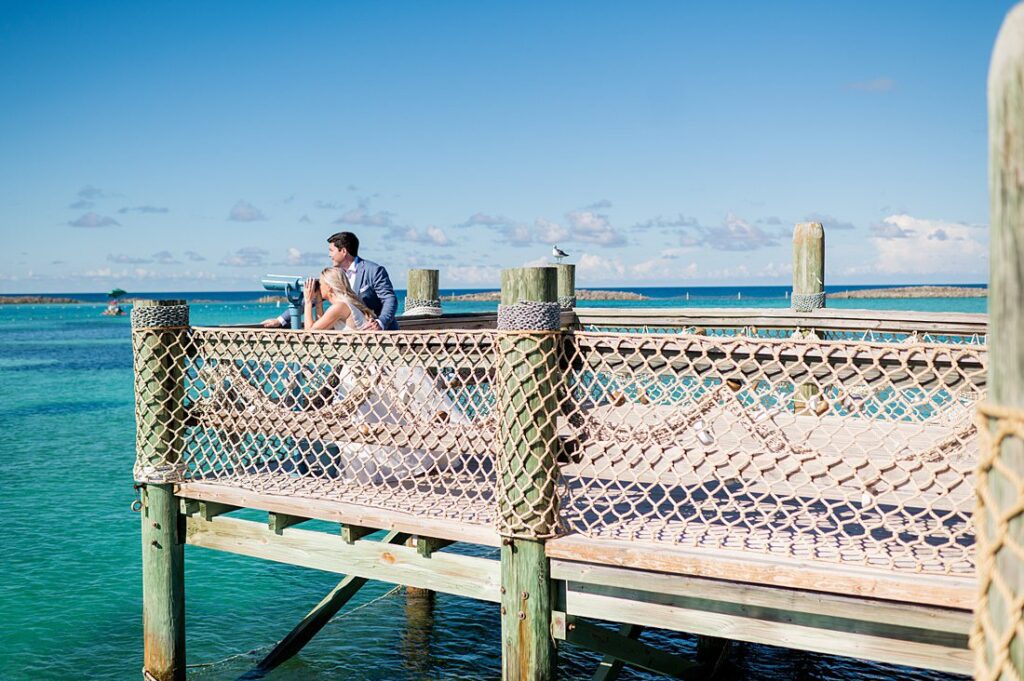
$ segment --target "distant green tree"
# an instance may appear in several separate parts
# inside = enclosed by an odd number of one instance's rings
[[[108,297],[114,300],[118,300],[128,294],[126,291],[120,288],[116,288],[108,293]]]

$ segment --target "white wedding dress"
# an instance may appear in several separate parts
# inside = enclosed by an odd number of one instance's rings
[[[447,394],[437,386],[424,367],[392,366],[361,367],[358,373],[345,364],[337,369],[340,380],[335,399],[339,402],[359,386],[359,375],[373,374],[377,384],[359,404],[353,419],[355,430],[361,425],[383,423],[406,427],[410,432],[425,428],[442,429],[451,424],[469,424],[470,420]],[[458,470],[461,466],[460,457],[443,452],[388,445],[357,442],[334,442],[339,451],[337,465],[340,479],[361,484],[381,484],[400,481],[444,470]],[[355,331],[365,323],[366,317],[347,299],[351,308],[354,328],[350,328],[341,320],[333,327],[337,330]],[[382,442],[387,442],[387,430],[379,435]],[[439,411],[447,415],[441,422],[438,418]]]

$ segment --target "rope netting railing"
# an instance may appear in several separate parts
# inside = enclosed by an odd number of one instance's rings
[[[178,389],[158,394],[152,382],[137,380],[137,390],[144,393],[139,404],[172,400],[176,424],[177,433],[173,466],[167,460],[169,449],[141,448],[135,478],[149,481],[155,471],[174,470],[180,481],[224,484],[264,493],[361,504],[475,524],[493,523],[493,442],[496,430],[492,384],[494,358],[493,339],[487,332],[444,332],[391,334],[305,333],[243,329],[196,328],[178,333],[175,342],[165,344],[156,365],[177,367]],[[157,330],[136,330],[136,345]],[[146,421],[144,410],[139,409],[139,423]]]
[[[977,430],[973,420],[974,404],[985,394],[987,357],[984,348],[917,343],[909,344],[658,334],[580,332],[568,335],[564,344],[564,430],[572,462],[563,468],[563,518],[567,531],[601,539],[748,552],[939,574],[971,574],[974,534],[971,521]]]
[[[583,330],[594,332],[629,333],[671,333],[725,338],[740,337],[767,339],[790,339],[813,338],[859,342],[884,343],[931,343],[982,346],[986,345],[987,338],[985,333],[962,333],[954,332],[847,329],[804,327],[765,327],[754,325],[686,325],[666,326],[650,324],[627,325],[605,324],[583,324]]]
[[[986,390],[987,351],[980,346],[596,332],[458,330],[369,334],[184,327],[135,329],[138,448],[136,479],[146,482],[213,483],[264,493],[348,503],[490,527],[507,536],[544,537],[567,533],[640,544],[734,550],[937,574],[970,574],[973,570],[973,497],[977,431],[972,412]]]
[[[1024,658],[1024,578],[1021,567],[1024,563],[1024,546],[1019,539],[1024,521],[1024,478],[1019,465],[1014,466],[1011,460],[1024,461],[1024,411],[988,404],[980,404],[978,414],[981,441],[977,493],[978,502],[975,517],[978,535],[979,596],[970,641],[975,653],[975,678],[984,681],[1019,678],[1015,661]]]

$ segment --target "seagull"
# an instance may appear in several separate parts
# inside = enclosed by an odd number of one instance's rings
[[[552,249],[552,255],[558,263],[561,263],[564,258],[568,257],[569,254],[557,247],[555,244]]]

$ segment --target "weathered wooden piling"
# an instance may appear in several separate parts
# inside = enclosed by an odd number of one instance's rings
[[[555,268],[504,269],[497,328],[514,332],[500,337],[497,373],[500,421],[497,485],[499,530],[502,535],[501,574],[502,669],[504,680],[545,680],[555,678],[556,651],[551,632],[552,593],[549,561],[545,553],[545,540],[557,530],[557,439],[556,421],[558,412],[557,387],[559,379],[557,335],[560,310],[557,301],[557,276]]]
[[[188,323],[188,308],[183,301],[138,301],[131,312],[136,393],[137,455],[136,479],[142,483],[141,496],[143,587],[144,671],[155,681],[185,680],[184,531],[173,484],[159,481],[174,479],[174,464],[181,459],[184,426],[182,390],[182,376],[185,358],[184,333]]]
[[[575,270],[575,264],[560,263],[555,266],[557,271],[557,301],[563,310],[572,310],[576,305]]]
[[[442,312],[439,290],[439,271],[435,269],[410,269],[408,273],[408,283],[404,311],[406,315],[421,315],[440,316]]]
[[[824,279],[824,233],[823,224],[816,222],[808,222],[795,225],[793,240],[793,290],[790,299],[792,310],[800,312],[812,312],[825,306]],[[794,398],[795,413],[804,413],[813,412],[818,406],[815,396],[820,393],[820,388],[812,382],[806,382],[797,386]]]
[[[824,249],[824,226],[818,222],[808,222],[796,224],[793,236],[793,291],[791,297],[791,309],[802,312],[811,312],[825,306],[824,271],[825,256]]]
[[[983,681],[1024,677],[1024,302],[1024,104],[1024,4],[1019,4],[1008,14],[997,38],[990,67],[988,84],[991,226],[990,253],[989,339],[991,361],[989,403],[978,408],[987,432],[979,457],[976,511],[980,591],[971,641],[975,654],[975,676]]]

